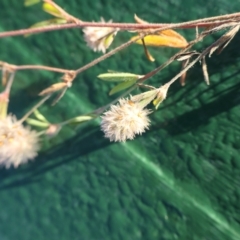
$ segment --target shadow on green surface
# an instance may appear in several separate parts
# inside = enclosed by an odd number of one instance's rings
[[[5,190],[9,189],[23,186],[41,181],[41,175],[46,173],[71,161],[81,161],[81,157],[85,155],[98,150],[104,148],[110,144],[108,140],[104,138],[102,133],[97,127],[88,131],[88,128],[84,129],[86,137],[81,133],[76,134],[76,136],[65,141],[57,146],[54,147],[45,152],[41,153],[34,161],[24,166],[21,166],[17,169],[0,169],[0,190]]]
[[[195,129],[200,126],[208,123],[209,119],[222,113],[223,112],[227,111],[236,106],[239,105],[240,101],[239,95],[240,93],[240,83],[226,89],[222,90],[222,92],[218,94],[218,98],[198,108],[183,114],[182,115],[168,121],[168,125],[164,128],[172,135],[185,133]]]
[[[180,114],[175,117],[170,119],[165,123],[157,124],[150,129],[155,131],[155,130],[162,126],[172,135],[181,134],[192,130],[207,123],[211,118],[231,109],[234,107],[239,105],[240,101],[240,84],[238,80],[240,79],[239,60],[240,56],[237,50],[240,39],[240,35],[239,33],[225,50],[219,55],[214,55],[211,59],[207,59],[209,69],[210,85],[208,86],[202,87],[204,79],[201,69],[197,65],[189,71],[186,86],[179,90],[179,84],[174,84],[172,88],[170,89],[168,97],[170,101],[159,108],[159,111],[165,110],[172,107],[182,101],[185,105],[192,106],[191,101],[199,102],[199,107],[184,113]],[[227,68],[231,66],[231,70]]]

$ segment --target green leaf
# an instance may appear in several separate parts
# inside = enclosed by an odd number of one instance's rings
[[[67,22],[65,19],[59,18],[56,18],[52,19],[39,22],[29,27],[31,28],[35,28],[40,27],[47,26],[55,24],[63,24]],[[33,34],[26,34],[23,36],[27,37]]]
[[[95,116],[87,115],[83,116],[79,116],[71,119],[66,122],[70,125],[78,125],[84,122],[89,121],[95,118]]]
[[[143,76],[135,74],[129,73],[116,72],[112,72],[110,73],[106,73],[98,75],[97,77],[101,79],[102,80],[112,82],[121,82],[132,81],[136,81],[140,78],[143,77]]]
[[[37,110],[35,110],[34,113],[35,117],[39,120],[46,123],[49,123],[45,117]]]
[[[34,28],[39,27],[46,26],[54,24],[63,24],[67,22],[65,19],[59,18],[56,18],[52,19],[39,22],[31,26],[30,27],[30,28]]]
[[[49,123],[36,120],[37,119],[28,118],[27,120],[26,118],[26,122],[30,125],[38,127],[47,128],[49,125]]]
[[[43,3],[43,10],[48,13],[59,18],[62,18],[62,14],[61,11],[51,4],[47,3]]]
[[[109,95],[112,95],[118,92],[128,88],[135,84],[136,82],[136,80],[131,80],[133,81],[129,81],[123,82],[114,87],[109,93]]]
[[[28,7],[29,6],[39,3],[41,0],[25,0],[24,2],[24,6]]]
[[[159,106],[162,101],[162,99],[161,98],[157,98],[153,101],[153,105],[154,105],[156,110],[157,110]]]

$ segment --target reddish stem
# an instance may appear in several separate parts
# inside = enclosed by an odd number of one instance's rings
[[[235,21],[238,21],[240,17],[240,13],[231,14],[203,19],[191,21],[180,23],[173,24],[161,23],[157,24],[151,23],[146,24],[128,23],[113,23],[91,22],[79,22],[47,26],[34,28],[23,29],[11,31],[8,31],[0,33],[0,38],[30,34],[52,31],[67,29],[77,28],[90,27],[110,27],[117,28],[120,30],[134,30],[162,28],[166,29],[175,28],[183,29],[187,28],[206,27],[212,26]]]

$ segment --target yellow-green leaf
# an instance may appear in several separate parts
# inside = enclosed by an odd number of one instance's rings
[[[84,116],[79,116],[71,119],[67,121],[69,125],[79,125],[87,121],[89,121],[95,118],[97,116],[90,115],[86,115]]]
[[[29,6],[39,3],[41,0],[25,0],[24,2],[24,6],[28,7]]]
[[[8,101],[2,100],[0,98],[0,119],[5,119],[7,115],[8,103]]]
[[[168,90],[171,84],[167,83],[165,85],[161,86],[158,90],[157,96],[156,97],[153,102],[153,104],[155,107],[155,109],[158,109],[159,105],[166,99]]]
[[[114,72],[114,73],[112,72],[110,73],[106,73],[98,75],[97,77],[101,79],[102,80],[112,82],[121,82],[132,81],[136,81],[143,76],[135,74],[130,73]]]
[[[144,39],[141,39],[142,43],[143,43],[144,51],[146,56],[149,61],[154,62],[155,60],[148,50],[145,44],[145,43]]]
[[[144,37],[144,41],[146,46],[152,46],[159,47],[163,46],[177,48],[183,48],[187,46],[188,44],[188,43],[185,38],[175,31],[170,29],[166,30],[165,30],[155,33],[156,34],[146,35],[148,36]],[[141,39],[136,41],[134,42],[138,44],[143,44]],[[134,40],[138,38],[140,36],[135,36],[130,39],[133,40]]]
[[[155,109],[158,109],[159,106],[162,101],[162,99],[156,98],[153,102],[154,107],[155,105]]]
[[[115,36],[116,36],[116,32],[115,32],[111,34],[110,34],[104,38],[104,45],[106,49],[110,46],[113,41]]]
[[[62,18],[63,17],[61,11],[51,4],[49,3],[43,3],[43,10],[48,13],[59,18]]]
[[[35,119],[29,118],[28,119],[27,117],[26,122],[30,125],[38,127],[47,128],[49,125],[49,123],[40,121]]]
[[[46,26],[57,24],[63,24],[67,22],[65,19],[57,18],[53,18],[55,19],[52,19],[44,21],[39,22],[31,26],[30,27],[30,28],[34,28]],[[23,36],[27,37],[33,34],[26,34]]]
[[[49,123],[45,117],[37,110],[36,110],[33,112],[36,118],[41,121],[47,123]]]
[[[131,100],[135,102],[139,102],[148,99],[146,100],[151,99],[148,101],[152,101],[156,96],[158,92],[158,89],[152,89],[154,90],[147,91],[143,93],[142,93],[132,96]]]
[[[136,82],[136,80],[132,80],[130,81],[126,81],[119,84],[112,89],[109,93],[109,95],[112,95],[118,92],[128,88],[135,84]]]

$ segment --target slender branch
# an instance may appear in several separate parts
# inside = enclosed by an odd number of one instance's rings
[[[90,22],[79,22],[47,26],[34,28],[23,29],[11,31],[8,31],[0,33],[0,38],[30,34],[45,32],[60,30],[67,29],[77,28],[90,27],[110,27],[117,28],[121,30],[132,30],[150,29],[163,28],[159,30],[169,29],[180,28],[184,29],[185,28],[206,27],[234,21],[240,21],[240,13],[234,13],[232,14],[228,14],[226,15],[207,18],[180,23],[172,24],[156,23],[158,24],[150,23],[146,24],[128,23],[112,23]]]
[[[143,38],[143,36],[140,36],[140,37],[133,40],[130,40],[126,42],[118,47],[105,54],[89,63],[80,68],[75,71],[76,74],[78,74],[84,71],[100,62],[115,54],[119,51],[124,49],[125,48],[129,46],[133,43],[139,39]]]
[[[31,115],[31,114],[45,102],[51,95],[50,93],[49,95],[48,95],[43,98],[29,111],[17,122],[22,123]]]
[[[15,74],[15,72],[11,72],[11,74],[8,80],[6,87],[4,91],[5,93],[9,94],[14,80]]]
[[[30,69],[37,70],[35,69],[42,70],[56,72],[62,73],[66,73],[70,71],[71,71],[71,70],[59,68],[52,67],[41,65],[22,65],[20,66],[16,65],[12,67],[15,71],[20,70],[32,70]]]

